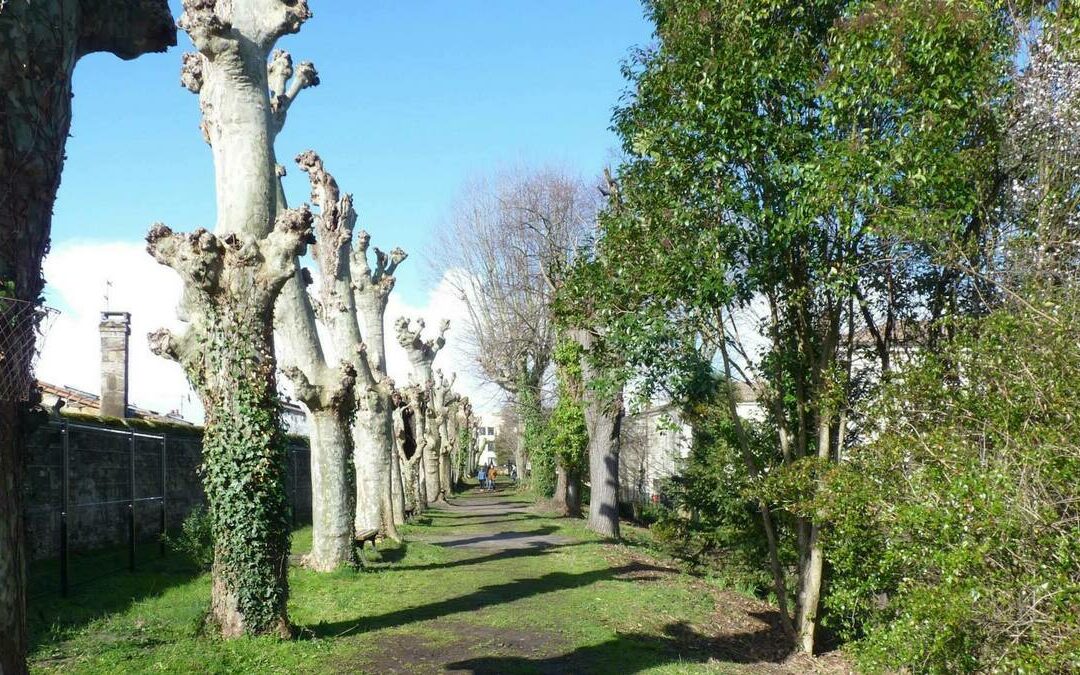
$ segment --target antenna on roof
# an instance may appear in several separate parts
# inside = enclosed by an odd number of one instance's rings
[[[110,295],[112,284],[111,280],[107,279],[105,283],[105,293],[104,297],[105,303],[105,310],[106,312],[110,311]]]

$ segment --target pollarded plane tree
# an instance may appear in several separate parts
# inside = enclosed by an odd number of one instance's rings
[[[412,368],[411,375],[412,381],[423,393],[423,403],[413,407],[417,434],[417,441],[421,448],[421,457],[423,492],[425,505],[438,501],[440,497],[439,466],[439,446],[440,436],[433,409],[433,390],[435,382],[432,364],[437,355],[445,345],[445,334],[449,327],[449,320],[442,321],[436,337],[425,341],[422,336],[426,323],[421,319],[416,321],[417,328],[413,330],[410,320],[401,316],[396,323],[396,330],[399,343],[405,350]],[[410,406],[415,398],[419,402],[420,396],[410,397]]]
[[[162,330],[149,335],[152,351],[179,363],[202,400],[206,413],[203,453],[204,479],[214,540],[211,619],[225,636],[271,633],[289,635],[286,607],[289,527],[285,487],[286,444],[279,413],[273,335],[273,307],[282,288],[295,272],[295,261],[311,240],[312,215],[307,208],[281,209],[274,141],[289,105],[305,84],[302,77],[271,98],[268,59],[278,38],[297,31],[310,14],[304,0],[185,0],[179,26],[189,34],[198,52],[184,56],[181,83],[199,95],[203,136],[213,149],[218,219],[213,233],[203,229],[179,235],[160,223],[147,235],[148,250],[157,261],[174,269],[184,282],[179,314],[189,327],[181,336]]]
[[[448,421],[448,435],[451,439],[453,444],[451,460],[451,486],[455,487],[461,484],[463,478],[471,473],[471,452],[474,436],[473,428],[474,420],[471,402],[467,396],[461,396],[454,406]]]
[[[395,465],[398,473],[390,479],[393,493],[393,515],[397,524],[404,524],[407,514],[423,512],[427,504],[422,474],[426,429],[425,417],[428,393],[424,388],[414,383],[395,391],[394,427],[395,439],[395,451],[399,460]]]
[[[0,2],[0,44],[4,45],[0,66],[0,222],[0,323],[5,337],[0,345],[0,673],[21,673],[26,671],[25,656],[27,645],[24,551],[21,492],[27,402],[34,397],[31,364],[35,353],[39,300],[44,284],[41,271],[42,260],[49,247],[52,210],[60,180],[71,119],[72,75],[78,59],[93,52],[108,52],[127,60],[149,52],[160,52],[176,44],[175,27],[166,0],[104,0],[92,3],[69,0],[42,2],[18,1]]]
[[[395,285],[395,270],[408,256],[399,246],[388,254],[370,244],[370,235],[363,230],[359,233],[350,261],[353,296],[360,327],[366,340],[370,368],[378,382],[377,386],[370,387],[357,412],[353,435],[356,488],[356,504],[355,525],[357,530],[378,529],[388,536],[398,539],[394,512],[394,474],[400,475],[399,457],[395,451],[393,383],[387,374],[384,320],[388,298]],[[369,248],[373,251],[373,267],[368,255]]]
[[[363,339],[371,320],[361,330],[362,317],[371,313],[370,295],[377,294],[383,308],[394,284],[394,269],[406,256],[399,248],[389,256],[376,249],[376,266],[373,271],[366,261],[370,238],[363,230],[353,239],[356,217],[351,196],[344,196],[316,153],[308,151],[296,159],[311,181],[313,202],[321,207],[315,256],[320,272],[319,297],[313,298],[304,290],[305,280],[299,269],[279,300],[276,322],[293,361],[286,372],[298,387],[297,392],[313,412],[321,411],[314,427],[318,438],[312,441],[313,493],[315,515],[324,517],[326,528],[316,528],[313,558],[319,549],[334,553],[330,558],[309,560],[316,569],[332,569],[352,558],[343,557],[352,546],[344,543],[346,535],[376,530],[393,539],[399,538],[393,518],[390,485],[393,455],[393,383],[385,373],[385,346],[380,329],[366,343]],[[343,370],[327,379],[324,351],[316,327],[317,321],[327,326],[333,349],[357,377],[354,401],[340,395],[347,374]],[[350,484],[346,465],[350,448],[356,484]],[[321,381],[314,389],[308,385]]]
[[[329,571],[353,562],[353,492],[348,470],[351,426],[357,405],[357,392],[375,383],[363,352],[354,317],[347,261],[356,216],[350,195],[342,196],[333,177],[327,172],[318,156],[310,151],[298,156],[297,162],[310,178],[312,203],[320,209],[315,221],[316,240],[313,251],[320,279],[318,299],[311,297],[306,289],[309,273],[299,267],[299,259],[293,261],[293,273],[276,302],[274,325],[281,339],[281,370],[292,382],[295,395],[309,409],[311,422],[310,452],[312,492],[312,550],[304,558],[305,565],[319,571]],[[338,354],[344,357],[338,366],[329,363],[317,327],[317,317],[327,327]],[[284,58],[274,60],[284,67],[271,69],[285,77],[288,71]]]
[[[451,494],[453,486],[453,473],[452,469],[453,459],[458,440],[452,432],[452,422],[461,399],[460,395],[452,389],[456,378],[456,372],[448,378],[438,369],[432,388],[432,420],[438,435],[438,470],[440,499],[444,499]]]

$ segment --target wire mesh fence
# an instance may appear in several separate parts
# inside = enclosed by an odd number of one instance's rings
[[[29,460],[26,473],[25,516],[30,567],[30,598],[59,593],[67,595],[72,589],[112,575],[134,570],[169,553],[162,536],[177,529],[194,507],[206,504],[197,468],[201,461],[201,435],[153,433],[55,420],[33,434],[28,445]],[[287,487],[294,525],[311,522],[310,451],[300,444],[289,447]]]
[[[33,388],[33,364],[39,348],[38,337],[43,337],[48,328],[55,313],[53,309],[38,304],[0,296],[0,401],[26,401]]]

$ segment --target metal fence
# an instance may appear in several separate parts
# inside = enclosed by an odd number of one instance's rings
[[[197,434],[168,434],[56,420],[34,433],[30,439],[26,477],[25,514],[32,596],[60,592],[66,596],[72,587],[124,571],[134,571],[142,560],[167,555],[163,534],[179,526],[193,508],[206,503],[197,469],[201,461],[201,436]],[[309,448],[291,443],[287,465],[287,483],[294,526],[310,521]]]

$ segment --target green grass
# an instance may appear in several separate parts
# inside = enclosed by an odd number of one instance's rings
[[[123,573],[77,587],[70,597],[42,596],[31,602],[32,669],[38,672],[134,673],[149,672],[438,672],[449,666],[479,672],[595,672],[634,673],[733,672],[748,668],[713,659],[718,649],[692,627],[707,625],[716,608],[712,594],[701,592],[700,583],[669,569],[653,579],[628,578],[650,572],[633,566],[628,548],[600,543],[577,521],[560,520],[541,513],[510,513],[494,516],[434,511],[404,529],[407,544],[383,546],[366,569],[320,574],[294,567],[290,572],[289,617],[297,628],[297,638],[288,642],[265,637],[223,641],[202,629],[210,592],[209,577],[193,572],[174,556],[147,559],[134,574]],[[574,541],[542,549],[511,550],[451,549],[419,541],[415,537],[484,535],[497,530],[572,537]],[[293,551],[302,552],[310,545],[310,528],[294,532]],[[496,500],[523,499],[502,493]]]

